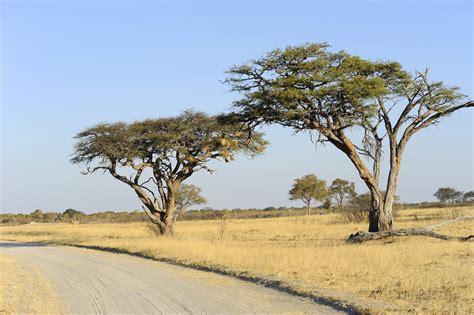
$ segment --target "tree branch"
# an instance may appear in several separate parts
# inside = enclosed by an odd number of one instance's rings
[[[356,233],[350,235],[346,242],[352,244],[375,240],[379,240],[391,237],[402,236],[420,236],[431,237],[443,240],[447,240],[468,241],[474,238],[474,235],[471,235],[463,237],[451,236],[442,234],[432,231],[432,229],[451,224],[455,223],[462,220],[472,220],[473,218],[471,215],[466,217],[459,217],[453,220],[450,220],[429,226],[425,228],[409,228],[394,230],[379,232],[366,232],[360,231]]]
[[[467,241],[474,238],[474,235],[470,235],[465,237],[459,237],[446,235],[437,233],[427,229],[405,228],[407,229],[392,230],[380,232],[366,232],[360,231],[356,233],[350,235],[346,242],[350,244],[360,243],[368,241],[385,239],[386,238],[398,236],[422,236],[431,237],[443,240],[448,240]]]

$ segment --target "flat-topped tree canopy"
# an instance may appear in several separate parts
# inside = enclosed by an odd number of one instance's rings
[[[233,91],[243,92],[244,97],[233,104],[240,109],[241,116],[254,123],[276,123],[299,130],[317,130],[324,134],[325,130],[346,128],[361,124],[377,115],[377,106],[373,100],[391,94],[393,88],[404,82],[408,82],[409,76],[402,68],[400,64],[395,62],[372,62],[342,51],[335,53],[328,51],[328,44],[309,44],[300,46],[290,47],[284,50],[276,49],[261,58],[253,60],[243,65],[233,67],[227,72],[231,75],[224,81],[231,85]]]
[[[305,44],[298,46],[290,46],[285,49],[276,49],[259,58],[231,68],[228,72],[229,76],[225,82],[231,86],[232,90],[242,93],[242,98],[234,103],[235,112],[229,115],[229,120],[245,122],[252,127],[261,124],[278,124],[292,128],[298,132],[308,131],[317,133],[319,142],[330,142],[348,157],[369,189],[372,199],[369,230],[374,231],[392,229],[392,210],[401,159],[406,144],[414,133],[434,124],[455,111],[473,106],[473,102],[459,92],[458,88],[445,86],[442,82],[433,82],[428,79],[427,72],[416,72],[414,76],[404,70],[399,63],[388,61],[371,61],[343,52],[330,52],[328,44]],[[382,194],[379,181],[383,141],[388,143],[390,170],[387,180],[386,194]],[[356,143],[346,131],[360,128],[364,135],[362,142]],[[361,157],[365,157],[373,163],[371,169]]]
[[[165,233],[171,228],[174,214],[175,195],[181,184],[185,180],[195,172],[203,169],[212,172],[206,164],[213,159],[222,160],[228,162],[234,159],[236,154],[241,153],[252,156],[263,152],[267,144],[262,133],[255,133],[250,137],[241,130],[241,124],[221,121],[217,116],[211,116],[200,112],[187,111],[176,117],[152,119],[130,123],[102,123],[87,129],[77,134],[76,139],[75,152],[71,162],[78,164],[84,164],[88,166],[86,174],[101,170],[108,172],[117,179],[132,187],[144,205],[144,209],[150,217]],[[129,177],[119,174],[119,168],[130,168],[134,173]],[[151,175],[144,181],[142,177],[146,170],[151,170]]]

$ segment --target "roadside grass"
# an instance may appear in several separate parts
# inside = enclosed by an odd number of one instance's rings
[[[143,223],[113,224],[33,224],[18,226],[0,226],[0,238],[5,240],[45,242],[121,249],[134,253],[141,253],[151,257],[171,259],[178,262],[271,279],[280,279],[290,287],[303,293],[315,294],[334,290],[342,295],[346,293],[364,299],[376,300],[395,307],[391,311],[400,312],[413,311],[419,313],[473,313],[473,244],[469,242],[443,241],[431,238],[419,237],[398,238],[355,245],[346,245],[345,240],[349,234],[359,230],[366,230],[366,224],[350,223],[341,225],[339,214],[260,219],[228,220],[222,239],[218,221],[186,221],[176,222],[176,237],[156,237],[150,225]],[[402,210],[396,221],[396,228],[428,226],[461,215],[474,216],[473,206],[460,208]],[[473,221],[461,221],[441,228],[435,230],[449,235],[465,236],[474,233]]]
[[[0,254],[0,266],[1,270],[0,277],[0,314],[63,314],[58,298],[51,285],[42,273],[34,267],[24,265],[19,261],[8,255]]]

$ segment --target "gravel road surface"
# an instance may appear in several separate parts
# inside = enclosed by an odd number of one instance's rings
[[[55,246],[21,243],[0,242],[0,253],[11,255],[25,263],[38,267],[51,282],[65,308],[64,313],[71,314],[334,314],[339,312],[328,306],[318,304],[311,300],[290,295],[282,292],[230,277],[121,254],[108,253],[65,246]]]

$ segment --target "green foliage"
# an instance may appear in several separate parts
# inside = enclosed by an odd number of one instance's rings
[[[264,123],[276,123],[293,128],[298,131],[313,130],[320,132],[323,138],[332,138],[331,132],[357,126],[365,128],[373,126],[372,122],[380,120],[383,100],[395,101],[400,98],[408,98],[412,103],[403,117],[403,122],[416,121],[416,126],[420,126],[430,115],[420,118],[408,115],[412,110],[420,108],[420,113],[428,110],[430,114],[440,114],[449,109],[459,100],[466,97],[456,89],[444,86],[442,82],[428,82],[424,73],[413,77],[397,62],[369,61],[342,51],[330,52],[328,44],[307,44],[298,46],[289,46],[284,50],[276,49],[259,59],[252,60],[245,64],[228,69],[229,76],[225,81],[234,90],[242,93],[244,97],[233,104],[239,110],[237,114],[241,120],[255,124]],[[429,126],[438,120],[429,121]]]
[[[235,104],[244,120],[256,122],[275,123],[292,127],[299,131],[312,130],[325,131],[331,123],[342,129],[362,124],[376,116],[377,108],[374,99],[393,93],[393,87],[398,86],[409,79],[408,75],[397,62],[372,62],[342,51],[335,53],[328,51],[328,44],[307,44],[299,46],[289,46],[284,50],[276,49],[263,57],[240,66],[236,66],[227,71],[230,75],[226,81],[234,91],[242,92],[244,97]]]
[[[463,196],[463,193],[451,187],[442,187],[437,190],[434,194],[434,195],[440,202],[444,203],[449,202],[453,203],[461,200]]]
[[[320,207],[320,208],[329,210],[333,208],[332,207],[331,198],[328,197]]]
[[[235,154],[241,152],[253,155],[263,152],[267,143],[262,137],[261,133],[256,134],[250,139],[240,132],[240,125],[232,124],[223,124],[218,121],[217,117],[198,112],[187,111],[179,116],[168,118],[150,119],[129,124],[123,123],[102,123],[81,132],[75,137],[78,141],[75,147],[75,151],[72,163],[90,163],[97,160],[102,166],[111,163],[117,163],[123,166],[129,166],[132,162],[137,160],[148,163],[154,163],[158,160],[161,164],[170,162],[174,159],[179,159],[185,165],[190,168],[202,166],[211,159],[221,158],[227,161],[233,160]]]
[[[34,211],[30,214],[30,215],[33,221],[36,222],[41,222],[43,220],[44,214],[42,210],[38,209]]]
[[[474,191],[469,191],[465,193],[464,192],[463,198],[463,202],[474,202]]]
[[[357,195],[352,198],[347,206],[338,208],[343,222],[354,223],[367,222],[369,218],[369,211],[371,207],[371,197],[369,193]]]
[[[365,194],[360,194],[353,197],[350,201],[349,206],[353,208],[359,209],[359,210],[368,212],[371,206],[371,197],[369,193],[363,193]]]
[[[65,218],[73,220],[78,220],[85,216],[86,215],[82,212],[71,208],[66,210],[65,210],[62,215],[63,218]]]
[[[201,195],[202,189],[197,186],[190,184],[182,184],[178,190],[176,194],[175,199],[176,210],[179,212],[183,212],[187,210],[190,206],[197,205],[207,203],[207,200]]]
[[[317,178],[316,175],[310,174],[297,179],[296,179],[290,191],[289,192],[290,196],[290,200],[301,200],[309,207],[312,201],[324,201],[328,196],[329,192],[326,186],[326,182]]]
[[[331,196],[335,199],[338,206],[341,207],[344,202],[345,201],[355,197],[357,194],[355,190],[355,184],[346,180],[338,178],[332,182],[330,187],[329,189]]]

